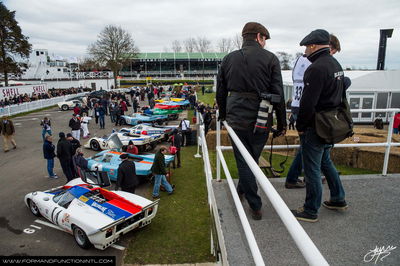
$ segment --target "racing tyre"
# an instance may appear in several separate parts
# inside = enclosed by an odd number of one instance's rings
[[[92,245],[89,240],[86,234],[81,228],[77,226],[73,226],[73,233],[75,240],[79,247],[83,248],[84,249],[89,249]]]
[[[65,104],[61,106],[61,108],[63,111],[67,111],[69,109],[68,105]]]
[[[92,150],[99,151],[100,149],[100,145],[98,141],[94,140],[93,139],[90,143],[90,147]]]
[[[33,201],[34,200],[29,200],[28,205],[29,203],[29,207],[31,211],[35,216],[40,217],[41,215],[37,206]]]
[[[158,120],[156,123],[161,126],[163,124],[163,120]]]
[[[127,124],[125,119],[123,118],[121,118],[119,122],[120,125],[126,125]]]

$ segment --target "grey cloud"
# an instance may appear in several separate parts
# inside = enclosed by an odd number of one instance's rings
[[[28,35],[35,48],[47,48],[52,53],[68,56],[84,56],[88,45],[96,40],[98,34],[106,24],[120,25],[130,32],[142,52],[161,51],[176,39],[182,41],[188,37],[205,36],[214,41],[213,46],[221,37],[231,37],[240,32],[244,24],[249,21],[257,21],[265,25],[271,33],[272,39],[267,42],[268,49],[274,52],[285,51],[293,54],[304,51],[304,47],[299,47],[299,41],[313,29],[323,28],[337,35],[341,41],[343,51],[336,56],[343,65],[375,68],[379,37],[379,28],[395,28],[392,39],[388,39],[387,68],[400,68],[399,56],[400,52],[400,1],[396,0],[369,1],[353,0],[320,1],[310,0],[298,1],[294,0],[268,1],[256,0],[252,1],[206,0],[199,1],[177,0],[126,1],[122,0],[111,1],[107,0],[70,0],[66,1],[46,0],[35,1],[29,0],[12,0],[4,2],[9,9],[15,10],[24,34]]]

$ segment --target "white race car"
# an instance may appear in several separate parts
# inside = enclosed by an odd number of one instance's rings
[[[128,129],[122,129],[118,132],[115,132],[110,135],[107,135],[103,137],[91,137],[88,141],[84,146],[85,148],[89,148],[96,151],[103,150],[118,148],[118,145],[115,144],[114,138],[119,138],[120,142],[122,142],[122,145],[128,145],[131,140],[135,146],[137,146],[140,151],[150,150],[149,149],[156,145],[157,141],[160,139],[160,135],[153,135],[149,136],[145,135],[134,135],[130,133]]]
[[[74,97],[66,101],[58,103],[58,106],[61,110],[66,111],[70,109],[73,109],[78,103],[78,106],[82,107],[83,105],[82,97]]]
[[[96,185],[91,185],[79,179],[74,179],[65,185],[45,191],[39,191],[28,193],[25,197],[25,203],[34,215],[38,216],[42,216],[63,230],[73,235],[77,244],[82,248],[86,249],[91,247],[92,245],[96,248],[103,250],[118,241],[119,237],[136,228],[148,225],[155,216],[158,208],[158,201],[151,201],[137,195],[131,193],[120,191],[110,191]],[[101,181],[93,183],[103,186],[111,185],[106,173],[98,172],[86,172],[85,175],[90,175]]]

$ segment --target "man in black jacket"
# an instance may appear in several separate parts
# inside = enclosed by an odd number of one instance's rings
[[[254,22],[249,22],[244,27],[242,31],[243,41],[242,49],[230,53],[223,60],[218,74],[217,83],[217,101],[219,109],[220,120],[227,120],[228,124],[232,127],[243,144],[256,162],[258,162],[260,155],[267,140],[272,124],[265,125],[260,131],[255,132],[255,127],[261,101],[261,94],[267,93],[276,95],[281,98],[279,103],[274,104],[274,108],[276,112],[277,128],[280,135],[284,135],[286,131],[286,118],[283,88],[280,64],[278,58],[272,53],[264,49],[266,41],[270,36],[266,28],[261,24]],[[251,208],[252,218],[258,220],[262,218],[261,210],[262,204],[261,199],[257,193],[258,187],[254,176],[235,144],[232,141],[239,174],[239,181],[237,189],[239,196],[245,196]]]
[[[60,132],[59,135],[60,138],[57,144],[57,156],[60,162],[63,172],[67,178],[67,182],[71,181],[73,179],[72,168],[73,167],[72,162],[72,154],[73,156],[72,146],[70,142],[66,139],[65,134],[64,132]]]
[[[73,117],[70,119],[69,124],[70,129],[71,127],[71,132],[73,137],[78,140],[80,140],[80,133],[81,123],[79,119],[77,118],[76,114],[73,114]]]
[[[136,171],[134,162],[129,160],[128,158],[128,154],[125,153],[120,155],[122,162],[119,166],[118,171],[118,175],[115,190],[118,190],[120,187],[122,191],[130,192],[131,193],[135,193],[136,186],[140,183],[136,175]]]
[[[329,44],[330,37],[328,32],[324,30],[319,29],[312,32],[303,39],[299,44],[306,47],[305,53],[312,64],[309,66],[304,75],[304,89],[300,104],[300,109],[296,126],[300,139],[304,167],[306,186],[306,199],[303,207],[292,211],[297,219],[309,222],[316,222],[318,219],[318,211],[320,207],[322,198],[322,185],[320,171],[324,173],[330,189],[330,201],[324,201],[323,206],[329,209],[338,210],[343,210],[348,207],[345,198],[345,193],[338,173],[330,158],[330,152],[332,145],[324,143],[322,139],[316,134],[315,127],[315,113],[320,111],[325,110],[339,106],[344,92],[344,75],[342,67],[330,53]]]

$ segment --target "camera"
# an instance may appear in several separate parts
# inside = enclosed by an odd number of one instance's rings
[[[278,103],[282,102],[281,101],[281,96],[277,94],[264,93],[260,93],[262,94],[260,95],[262,100],[266,100],[271,103],[273,104]]]

